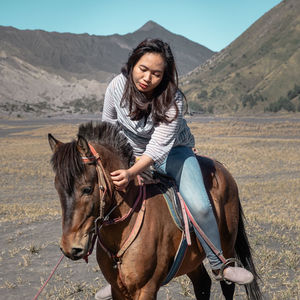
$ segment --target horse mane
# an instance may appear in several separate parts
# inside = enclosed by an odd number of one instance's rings
[[[84,137],[87,141],[91,141],[101,145],[105,147],[105,148],[109,148],[118,155],[120,159],[124,162],[128,168],[134,160],[133,149],[129,143],[126,137],[122,132],[120,126],[107,122],[104,121],[95,123],[91,122],[79,125],[78,136]]]
[[[51,163],[53,168],[60,183],[69,196],[72,194],[74,189],[74,184],[75,178],[83,174],[84,170],[84,165],[82,161],[81,155],[77,149],[77,141],[74,140],[69,143],[65,143],[60,145],[54,153],[51,159]]]
[[[91,122],[79,125],[78,134],[76,135],[83,137],[89,142],[91,141],[103,146],[113,152],[124,162],[125,166],[129,167],[134,161],[133,149],[125,136],[121,131],[119,126],[106,122],[98,122],[95,124]],[[75,178],[81,176],[84,171],[84,166],[81,155],[77,148],[77,140],[73,140],[69,143],[65,143],[59,146],[51,158],[51,163],[60,183],[68,194],[71,195],[74,190],[74,184]]]

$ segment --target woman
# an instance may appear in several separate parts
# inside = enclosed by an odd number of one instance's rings
[[[221,250],[220,237],[215,217],[206,191],[198,162],[192,150],[194,146],[194,138],[183,117],[184,101],[184,96],[178,88],[178,78],[174,58],[169,45],[157,39],[148,39],[139,44],[133,51],[121,73],[112,80],[107,89],[105,97],[102,119],[112,123],[118,123],[134,150],[135,155],[139,158],[135,164],[128,169],[116,170],[110,174],[116,189],[123,190],[133,178],[151,165],[158,171],[173,177],[176,182],[180,192],[193,216],[202,229],[216,247]],[[232,282],[243,284],[251,282],[253,277],[249,271],[238,267],[227,267],[224,271],[224,278]],[[205,242],[199,233],[195,230],[197,236],[200,240],[213,271],[217,276],[222,263]],[[110,299],[110,287],[108,286],[96,293],[96,299]]]

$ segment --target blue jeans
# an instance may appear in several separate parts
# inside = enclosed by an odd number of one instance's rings
[[[202,173],[196,157],[195,156],[191,148],[184,146],[178,146],[171,149],[170,153],[162,164],[158,166],[154,165],[155,168],[158,172],[169,175],[175,179],[179,191],[183,198],[193,217],[197,223],[214,245],[214,246],[221,251],[221,245],[219,232],[214,213],[204,185]],[[206,243],[194,227],[194,230],[203,247],[212,269],[218,269],[221,267],[222,263],[216,255]]]

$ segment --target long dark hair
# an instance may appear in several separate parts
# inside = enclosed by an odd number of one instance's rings
[[[178,115],[178,107],[175,100],[175,94],[178,90],[178,75],[173,54],[169,45],[166,43],[158,39],[147,39],[143,41],[132,51],[126,64],[121,70],[123,74],[127,79],[121,103],[123,106],[128,105],[129,109],[129,117],[133,120],[139,120],[145,117],[145,122],[151,111],[152,113],[152,118],[155,124],[160,122],[171,123]],[[132,73],[134,67],[141,57],[147,53],[156,53],[161,55],[164,61],[164,72],[162,80],[153,92],[151,99],[147,98],[146,95],[138,90],[133,82]],[[171,119],[167,117],[166,113],[171,106],[175,106],[176,112],[175,117]]]

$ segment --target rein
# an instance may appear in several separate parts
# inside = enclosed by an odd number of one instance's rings
[[[96,168],[98,177],[98,181],[100,197],[100,213],[98,218],[94,222],[95,226],[91,233],[93,234],[92,239],[92,243],[91,248],[83,259],[88,263],[88,256],[92,254],[97,237],[99,243],[102,248],[112,260],[116,263],[120,263],[120,258],[124,253],[133,241],[137,235],[141,226],[143,219],[145,210],[146,188],[142,183],[140,176],[138,176],[139,190],[139,194],[131,209],[124,216],[116,218],[111,221],[109,218],[112,212],[123,203],[123,201],[116,205],[110,210],[106,216],[104,216],[104,208],[105,204],[104,199],[109,190],[111,199],[113,195],[113,190],[107,175],[105,171],[99,155],[91,144],[89,144],[90,151],[94,155],[91,157],[86,157],[82,156],[82,159],[85,164],[92,163],[96,161]],[[143,203],[138,215],[134,226],[131,233],[117,254],[113,254],[106,248],[101,240],[100,231],[102,227],[115,224],[121,222],[125,220],[132,215],[135,210],[140,202],[143,198]],[[105,181],[105,186],[100,184]]]
[[[48,278],[44,283],[33,299],[34,300],[38,299],[39,295],[41,294],[43,290],[54,274],[59,265],[63,259],[64,258],[64,254],[63,253],[55,266],[51,272]]]

